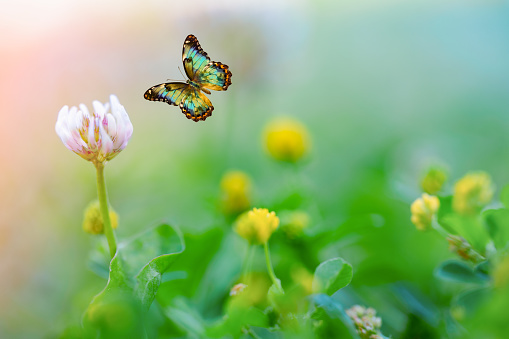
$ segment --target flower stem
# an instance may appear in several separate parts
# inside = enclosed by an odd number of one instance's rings
[[[113,230],[110,219],[108,204],[107,194],[104,176],[104,167],[103,163],[97,162],[95,164],[97,172],[97,186],[99,203],[104,225],[104,233],[107,239],[109,247],[111,258],[113,258],[116,252],[116,248],[117,248],[115,236]]]
[[[248,247],[246,254],[243,271],[241,276],[244,281],[244,283],[248,285],[250,285],[252,260],[254,251],[254,246],[250,244]]]
[[[271,261],[268,246],[268,241],[264,243],[264,247],[266,262],[268,273],[274,285],[278,287],[279,292],[284,293],[281,285],[281,281],[277,278],[274,272]]]

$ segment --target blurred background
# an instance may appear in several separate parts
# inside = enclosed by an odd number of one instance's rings
[[[230,169],[240,169],[252,177],[254,206],[277,206],[283,184],[293,172],[270,158],[263,149],[262,132],[265,125],[276,116],[292,116],[308,126],[313,148],[299,170],[312,218],[313,231],[341,229],[340,240],[321,249],[317,255],[324,260],[339,254],[354,266],[353,286],[360,295],[369,288],[365,298],[388,323],[385,332],[398,338],[411,320],[381,300],[389,283],[407,283],[431,300],[440,299],[432,272],[438,262],[449,256],[446,243],[436,235],[418,233],[410,222],[409,204],[419,195],[419,179],[430,164],[444,165],[454,181],[470,170],[486,170],[499,187],[509,182],[509,19],[509,7],[506,1],[403,1],[399,0],[289,1],[128,1],[20,1],[1,1],[0,22],[0,270],[0,338],[35,338],[56,336],[71,322],[77,323],[91,298],[104,287],[104,281],[86,268],[92,237],[82,231],[83,209],[96,197],[95,168],[65,148],[53,129],[61,106],[107,102],[110,94],[116,94],[130,116],[135,130],[127,148],[105,168],[110,202],[120,216],[119,239],[125,239],[164,219],[188,232],[201,232],[224,221],[217,209],[221,176]],[[210,94],[215,109],[211,118],[197,124],[185,118],[177,107],[143,100],[145,89],[168,80],[184,80],[180,73],[182,44],[187,34],[195,34],[212,60],[228,64],[233,75],[229,91]]]

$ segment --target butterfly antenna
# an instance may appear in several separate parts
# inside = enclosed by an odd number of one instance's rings
[[[181,69],[180,70],[180,66],[178,66],[178,68],[181,74],[184,79],[186,78],[183,73]]]

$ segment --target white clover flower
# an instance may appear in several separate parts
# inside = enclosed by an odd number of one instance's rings
[[[80,104],[78,108],[74,106],[70,108],[66,105],[60,110],[55,127],[56,132],[59,136],[66,147],[88,161],[99,163],[113,159],[117,154],[125,148],[133,132],[133,127],[125,109],[119,102],[115,95],[111,95],[109,103],[102,104],[98,101],[93,101],[93,107],[94,111],[91,115],[84,104]]]

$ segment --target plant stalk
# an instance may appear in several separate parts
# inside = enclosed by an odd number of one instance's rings
[[[108,242],[110,253],[112,259],[115,255],[117,247],[115,236],[111,223],[108,205],[106,186],[104,176],[104,164],[99,162],[95,163],[97,174],[97,184],[98,196],[100,207],[101,213],[103,218],[104,232]]]

